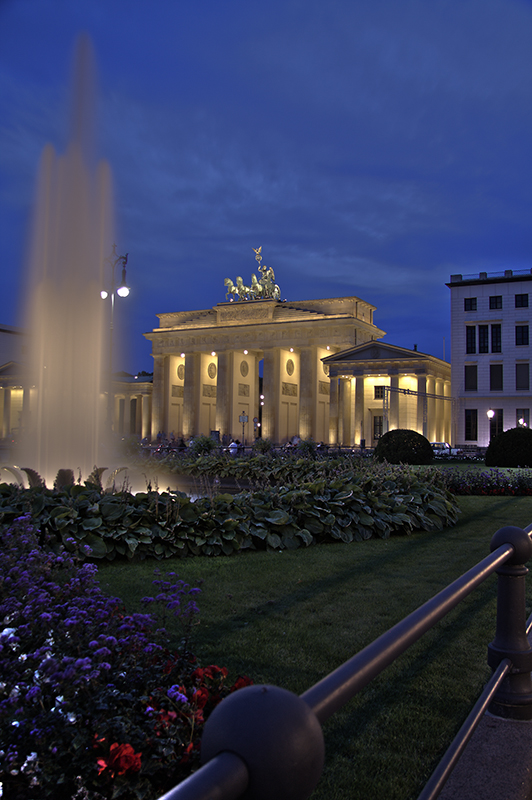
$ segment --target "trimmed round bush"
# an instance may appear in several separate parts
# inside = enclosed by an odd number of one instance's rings
[[[486,452],[485,461],[486,466],[509,467],[528,467],[532,466],[532,429],[521,427],[517,427],[508,430],[494,437],[491,441]]]
[[[380,438],[374,453],[375,460],[386,461],[391,464],[423,465],[431,463],[433,459],[432,447],[426,437],[412,430],[406,429],[396,429],[386,433]]]

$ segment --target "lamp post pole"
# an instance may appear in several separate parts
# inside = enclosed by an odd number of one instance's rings
[[[493,409],[490,408],[487,412],[488,421],[489,425],[489,436],[488,440],[489,444],[491,442],[492,434],[492,421],[494,417],[495,413]]]
[[[126,268],[128,257],[128,253],[124,256],[119,256],[116,251],[116,244],[113,244],[113,250],[111,255],[105,259],[105,263],[111,267],[111,280],[110,291],[102,290],[101,295],[102,299],[106,299],[110,295],[111,305],[109,347],[109,378],[106,426],[109,434],[111,434],[113,429],[113,386],[112,382],[113,356],[114,316],[114,311],[115,293],[122,297],[127,297],[129,294],[129,288],[126,281]],[[120,284],[117,286],[115,278],[115,270],[118,265],[122,270]]]

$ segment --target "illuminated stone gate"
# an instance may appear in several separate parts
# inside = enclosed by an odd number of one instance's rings
[[[329,413],[331,398],[336,402],[336,382],[331,383],[322,359],[330,355],[383,336],[384,332],[373,324],[374,306],[356,297],[349,297],[291,302],[276,300],[272,290],[272,298],[219,303],[213,309],[159,314],[160,326],[144,336],[151,341],[154,366],[151,431],[152,439],[160,431],[186,437],[218,431],[219,435],[252,442],[256,433],[253,420],[259,418],[259,373],[261,361],[263,379],[262,436],[280,444],[296,436],[336,444],[338,432],[330,429]],[[243,430],[241,417],[248,417]]]

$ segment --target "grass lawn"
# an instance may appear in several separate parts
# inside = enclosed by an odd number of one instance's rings
[[[497,529],[509,524],[524,526],[532,522],[532,499],[527,497],[461,497],[461,522],[445,531],[348,544],[332,544],[279,553],[248,553],[228,558],[197,558],[103,564],[99,570],[102,588],[123,598],[130,612],[138,609],[139,598],[152,593],[153,568],[175,572],[192,585],[204,580],[198,600],[201,616],[193,648],[203,666],[212,663],[228,667],[231,676],[247,674],[257,683],[273,683],[300,694],[488,554],[490,538]],[[495,631],[496,579],[494,575],[424,638],[400,658],[325,725],[326,767],[312,800],[354,800],[379,797],[395,800],[415,799],[472,706],[489,676],[485,650]]]

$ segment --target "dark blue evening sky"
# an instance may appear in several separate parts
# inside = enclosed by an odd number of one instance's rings
[[[449,291],[445,286],[450,274],[532,268],[532,3],[517,0],[192,0],[0,0],[0,323],[17,325],[20,299],[25,290],[24,256],[38,163],[42,148],[49,140],[61,151],[66,143],[72,53],[77,35],[86,30],[92,39],[98,71],[98,154],[111,162],[115,186],[118,251],[129,252],[130,299],[120,301],[119,320],[128,344],[122,366],[131,372],[151,368],[150,347],[141,334],[157,326],[157,313],[210,307],[225,300],[224,277],[249,279],[256,266],[252,247],[261,246],[287,301],[355,294],[378,307],[374,319],[390,342],[441,356],[450,354]]]

